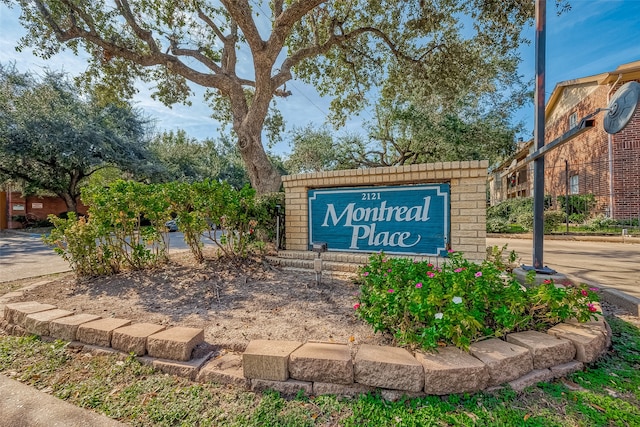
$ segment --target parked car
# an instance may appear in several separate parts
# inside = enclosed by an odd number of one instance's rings
[[[165,226],[168,230],[170,232],[174,232],[178,231],[178,225],[176,220],[174,219],[166,222],[165,221]]]

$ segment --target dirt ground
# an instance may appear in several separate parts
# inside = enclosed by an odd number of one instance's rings
[[[204,328],[207,343],[236,351],[243,351],[249,341],[255,339],[317,341],[359,344],[391,344],[391,337],[374,333],[372,328],[356,317],[354,310],[358,288],[348,277],[324,276],[320,285],[316,283],[315,273],[277,269],[259,260],[250,260],[238,265],[222,260],[208,262],[204,265],[195,265],[188,253],[172,255],[170,263],[165,267],[149,271],[127,272],[112,276],[89,279],[77,279],[71,274],[56,278],[52,282],[27,292],[23,296],[11,301],[37,301],[75,312],[130,319],[134,323],[147,322],[169,326],[184,326]]]
[[[26,293],[10,302],[29,301],[52,304],[74,312],[129,319],[134,323],[147,322],[169,326],[186,326],[204,329],[206,342],[233,351],[243,351],[250,340],[258,339],[336,342],[357,346],[362,343],[384,345],[393,344],[392,336],[374,332],[370,326],[356,317],[353,306],[357,300],[358,286],[347,276],[325,275],[320,284],[316,284],[315,273],[274,268],[259,259],[251,259],[237,265],[227,260],[214,260],[213,254],[209,254],[207,263],[201,265],[195,264],[187,251],[173,255],[168,265],[158,269],[123,273],[111,276],[88,279],[78,279],[72,274],[50,276],[50,282]],[[603,302],[602,307],[605,314],[612,314],[640,327],[640,319],[615,306]],[[20,280],[0,287],[0,294],[44,279]]]

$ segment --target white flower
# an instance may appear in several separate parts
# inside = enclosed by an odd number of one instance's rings
[[[454,304],[459,304],[463,302],[462,298],[458,296],[455,296],[452,300]]]
[[[434,315],[435,319],[442,319],[443,317],[443,313],[439,312],[440,313],[437,313]]]

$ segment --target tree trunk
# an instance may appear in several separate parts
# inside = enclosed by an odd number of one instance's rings
[[[77,203],[76,198],[74,198],[71,194],[67,193],[59,194],[59,195],[64,201],[68,212],[76,212],[77,214]]]
[[[279,192],[281,185],[281,177],[278,171],[269,159],[262,145],[260,134],[251,136],[251,132],[243,132],[239,137],[238,144],[241,155],[246,166],[250,181],[258,194],[262,194],[274,192]]]

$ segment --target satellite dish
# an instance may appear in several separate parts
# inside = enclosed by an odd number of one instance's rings
[[[640,83],[633,81],[625,84],[618,90],[608,106],[608,113],[604,116],[603,126],[605,131],[610,134],[614,134],[623,130],[627,125],[631,119],[637,107],[640,97]]]

